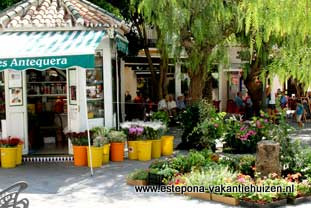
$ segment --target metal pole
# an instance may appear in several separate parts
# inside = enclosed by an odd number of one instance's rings
[[[118,62],[118,53],[116,49],[116,86],[117,84],[116,89],[117,97],[116,101],[117,99],[116,105],[117,103],[117,128],[119,131],[119,109],[120,111],[119,106],[119,76],[118,69],[119,71]]]
[[[86,124],[88,140],[88,150],[90,151],[88,151],[90,162],[90,164],[91,176],[95,175],[94,174],[92,162],[92,158],[91,143],[90,132],[89,127],[88,114],[87,97],[86,90],[84,87],[84,93],[83,93],[85,100],[85,104],[86,108],[85,112],[86,120]],[[86,77],[84,73],[85,81],[86,84]],[[85,70],[82,71],[85,73]]]

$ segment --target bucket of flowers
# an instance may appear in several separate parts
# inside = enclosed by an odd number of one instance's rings
[[[4,168],[15,168],[16,166],[17,147],[20,142],[20,139],[16,138],[12,138],[8,137],[10,138],[0,140],[0,144],[1,160],[1,167]]]

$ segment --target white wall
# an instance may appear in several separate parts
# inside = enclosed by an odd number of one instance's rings
[[[125,67],[122,73],[123,73],[124,81],[124,92],[128,90],[130,93],[132,97],[133,100],[136,95],[137,87],[137,79],[136,74],[132,69],[131,67]],[[124,98],[124,94],[120,96],[123,96]]]
[[[113,94],[112,77],[112,60],[111,43],[109,38],[105,38],[103,42],[103,65],[104,85],[104,98],[105,118],[105,126],[108,127],[114,127],[114,123],[113,106],[113,97],[112,92]]]

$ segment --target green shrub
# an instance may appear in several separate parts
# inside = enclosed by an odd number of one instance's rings
[[[154,113],[153,112],[151,120],[154,121],[160,121],[167,126],[170,121],[170,119],[168,113],[164,111],[159,111]]]
[[[200,131],[194,131],[194,130],[197,126],[200,120],[199,106],[197,105],[193,105],[188,107],[187,106],[186,110],[179,115],[179,120],[181,124],[181,128],[183,129],[182,138],[182,142],[178,147],[178,148],[183,149],[194,149],[192,148],[198,149],[202,149],[200,146],[200,139],[202,135]]]
[[[131,173],[129,174],[127,178],[133,180],[147,180],[148,178],[148,171],[147,171],[143,169],[137,169],[135,170]]]

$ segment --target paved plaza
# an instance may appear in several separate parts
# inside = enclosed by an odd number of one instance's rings
[[[195,200],[185,196],[181,196],[167,193],[136,193],[134,187],[126,185],[126,177],[128,173],[137,168],[147,168],[150,162],[143,162],[126,160],[120,163],[111,163],[99,169],[96,169],[93,178],[90,174],[88,167],[75,167],[70,163],[26,163],[14,169],[5,170],[0,168],[0,190],[18,181],[27,181],[29,186],[20,197],[27,197],[31,202],[30,208],[75,208],[98,207],[129,208],[146,207],[145,206],[166,208],[176,207],[194,208],[219,207],[230,207],[225,205],[208,201]],[[304,141],[307,143],[311,141],[310,129],[306,128],[299,131],[295,136],[304,136]],[[311,203],[295,206],[298,207],[311,207]]]

